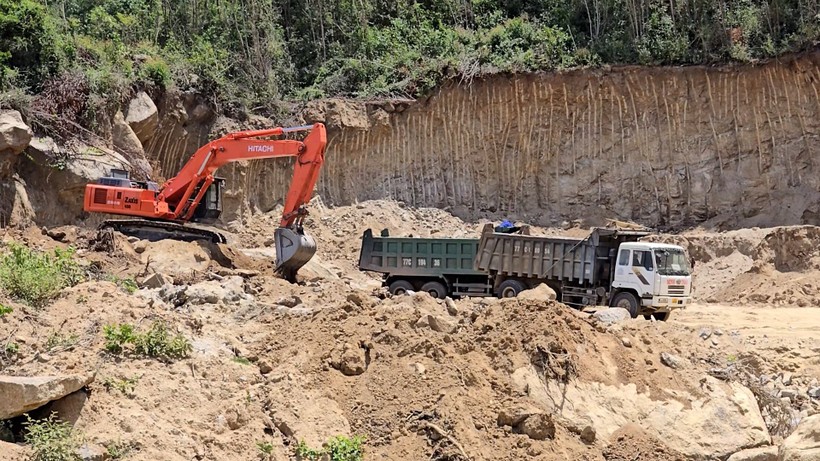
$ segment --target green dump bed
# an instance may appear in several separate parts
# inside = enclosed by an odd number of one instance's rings
[[[474,261],[479,239],[438,238],[428,238],[373,236],[372,230],[368,229],[363,235],[360,256],[359,269],[383,273],[391,276],[416,277],[438,277],[458,275],[482,275],[486,273],[474,269]]]
[[[482,234],[477,252],[474,269],[494,275],[509,277],[560,281],[579,286],[590,286],[595,284],[603,277],[609,278],[609,268],[614,258],[619,244],[624,241],[634,241],[649,233],[644,231],[631,231],[597,228],[587,237],[582,239],[497,233],[488,225]]]

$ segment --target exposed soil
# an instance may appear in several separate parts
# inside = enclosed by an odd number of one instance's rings
[[[168,275],[175,285],[164,289],[141,289],[132,295],[108,281],[89,281],[67,290],[47,308],[39,311],[5,299],[15,310],[0,321],[0,341],[19,343],[19,354],[2,362],[2,374],[27,376],[93,372],[97,374],[75,426],[95,450],[121,442],[134,448],[128,460],[193,459],[244,460],[259,458],[258,441],[273,445],[272,459],[294,459],[294,446],[301,439],[316,447],[333,435],[365,435],[367,459],[504,460],[513,459],[678,460],[699,450],[715,460],[724,448],[698,442],[698,433],[671,436],[650,422],[658,420],[660,408],[676,408],[684,417],[710,421],[712,413],[696,416],[715,400],[738,398],[736,389],[711,376],[740,362],[773,384],[784,371],[792,374],[791,386],[804,393],[820,375],[819,351],[813,340],[820,331],[817,308],[755,308],[751,293],[767,293],[776,277],[802,277],[801,284],[816,284],[812,228],[784,228],[725,234],[699,232],[663,238],[685,242],[696,259],[696,277],[708,280],[698,292],[720,297],[746,280],[755,287],[737,291],[737,302],[749,307],[698,304],[662,323],[639,319],[607,327],[580,312],[553,302],[475,298],[445,303],[422,294],[392,298],[384,294],[377,276],[357,271],[359,237],[366,228],[389,229],[392,235],[477,236],[482,223],[467,224],[441,210],[412,209],[395,202],[381,201],[330,209],[317,204],[308,227],[319,244],[319,253],[303,271],[300,284],[292,285],[272,275],[269,242],[277,215],[257,215],[233,231],[233,244],[219,248],[176,242],[131,242],[120,236],[102,252],[92,247],[93,231],[66,227],[60,242],[35,228],[7,233],[3,239],[45,249],[75,244],[83,263],[96,272],[141,280],[154,271]],[[192,357],[167,363],[152,359],[112,355],[104,351],[103,326],[128,322],[143,330],[159,319],[193,341]],[[797,419],[819,411],[817,401],[802,397],[789,407]],[[742,420],[738,434],[760,437],[755,421]],[[585,230],[536,228],[532,232],[581,236]],[[665,364],[661,353],[676,356],[683,365],[676,369]],[[122,391],[110,384],[133,378],[133,390]],[[52,337],[72,339],[55,346]],[[758,443],[740,438],[738,447]]]

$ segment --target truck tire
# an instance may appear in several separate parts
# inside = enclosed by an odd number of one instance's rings
[[[414,289],[413,285],[409,282],[405,280],[396,280],[389,285],[389,291],[392,295],[396,296],[405,294],[409,291],[413,291]]]
[[[525,284],[517,280],[506,280],[500,284],[498,291],[498,298],[508,298],[517,297],[519,293],[523,291],[527,288]]]
[[[614,298],[612,302],[612,307],[619,307],[628,310],[632,318],[636,318],[638,315],[638,308],[639,310],[638,300],[635,295],[629,292],[622,292],[617,294]]]
[[[444,285],[435,281],[431,281],[426,283],[421,287],[421,291],[428,292],[433,298],[444,299],[447,295],[447,291]]]

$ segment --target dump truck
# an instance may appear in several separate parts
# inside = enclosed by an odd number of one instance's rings
[[[368,229],[363,233],[359,265],[360,270],[376,272],[384,275],[383,283],[393,295],[399,295],[411,291],[425,291],[437,298],[471,296],[492,296],[493,283],[487,273],[474,269],[474,261],[480,239],[396,237],[390,237],[388,230],[383,230],[380,237],[374,237],[372,230]]]
[[[577,308],[599,305],[623,307],[634,317],[643,315],[665,321],[671,311],[691,303],[692,280],[689,260],[683,247],[639,241],[651,232],[638,228],[594,228],[585,239],[557,237],[531,236],[527,227],[516,233],[497,232],[489,223],[483,230],[480,239],[391,237],[385,229],[378,238],[368,229],[363,235],[359,266],[361,270],[383,273],[383,283],[393,295],[412,291],[426,291],[435,297],[491,296],[514,297],[523,291],[544,283],[552,288],[561,302]]]
[[[562,303],[578,307],[604,305],[626,308],[634,318],[639,315],[652,316],[659,320],[666,320],[671,310],[684,307],[692,302],[692,272],[686,252],[681,246],[639,241],[652,233],[647,229],[612,227],[594,228],[586,238],[581,239],[496,233],[490,224],[484,227],[476,252],[474,270],[490,275],[494,292],[500,297],[512,297],[524,290],[545,283],[553,289]]]

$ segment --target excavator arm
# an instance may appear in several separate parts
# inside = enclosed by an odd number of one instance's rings
[[[288,128],[279,127],[270,129],[230,133],[199,148],[177,174],[156,190],[139,186],[132,182],[127,185],[110,183],[116,178],[103,178],[110,180],[86,186],[84,209],[90,212],[98,212],[148,218],[153,220],[183,223],[191,221],[215,179],[214,174],[218,168],[230,162],[281,157],[295,157],[294,174],[285,201],[280,226],[275,232],[277,268],[288,280],[294,280],[296,272],[314,255],[316,246],[312,238],[304,233],[302,226],[303,219],[307,214],[306,206],[314,190],[322,164],[327,143],[326,129],[322,123]],[[274,136],[302,131],[310,132],[302,141],[283,139],[265,139]]]

